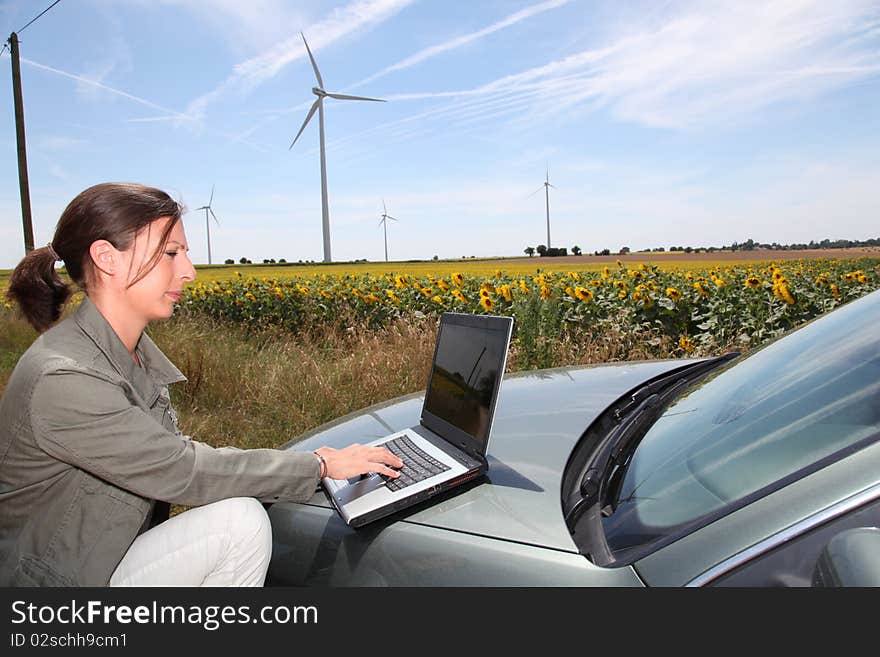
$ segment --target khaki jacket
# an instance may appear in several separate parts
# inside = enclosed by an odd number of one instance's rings
[[[104,586],[136,536],[149,527],[156,501],[193,507],[236,496],[254,497],[263,502],[304,501],[312,496],[319,481],[319,462],[312,453],[263,449],[213,448],[181,434],[168,395],[168,385],[186,379],[144,333],[136,349],[142,368],[136,365],[118,336],[87,297],[75,313],[40,336],[19,360],[0,401],[0,585]]]

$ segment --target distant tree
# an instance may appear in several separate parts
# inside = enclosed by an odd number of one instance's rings
[[[598,252],[598,250],[594,252],[595,255],[600,256],[605,256],[610,255],[610,250],[607,248],[604,249]]]
[[[524,249],[524,253],[525,253],[530,257],[534,256],[535,251],[534,247],[529,246]]]
[[[286,264],[286,259],[282,258],[278,260],[279,264]]]
[[[229,264],[234,264],[234,260],[232,259],[226,259],[224,262],[224,264],[231,265]]]
[[[630,253],[630,247],[627,246],[623,246],[619,251],[619,255],[624,255]]]
[[[263,262],[263,264],[269,264],[269,259],[265,259],[264,257]]]
[[[688,246],[684,248],[684,252],[686,253],[690,253],[693,252],[693,248],[689,246]]]
[[[537,253],[542,257],[546,255],[547,248],[544,244],[539,244],[536,248]]]
[[[239,261],[240,264],[246,264],[250,261],[245,257],[242,257]]]
[[[574,245],[571,250],[573,255],[577,256],[581,254],[581,249],[578,245]]]

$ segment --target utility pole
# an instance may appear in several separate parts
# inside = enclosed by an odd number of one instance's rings
[[[26,254],[34,249],[34,241],[27,169],[25,133],[23,105],[21,83],[18,38],[16,33],[12,32],[9,39],[11,58],[17,145],[19,178],[25,248]]]

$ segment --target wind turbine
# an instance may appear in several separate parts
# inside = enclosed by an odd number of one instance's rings
[[[549,188],[554,186],[549,183],[549,164],[546,171],[546,178],[544,184],[546,204],[546,212],[547,234],[547,246],[548,250],[551,246],[550,235],[550,222],[549,199]]]
[[[211,206],[214,192],[214,185],[212,185],[212,189],[209,201],[207,205],[195,209],[194,211],[205,210],[206,218],[207,247],[208,251],[208,264],[212,264],[211,257],[210,228],[209,215],[214,218],[215,222],[219,225],[219,221],[216,216]]]
[[[384,234],[385,256],[385,261],[388,262],[387,230],[387,219],[398,221],[397,219],[387,214],[387,207],[383,198],[383,213],[380,220],[379,225],[383,225]]]
[[[547,168],[545,181],[542,186],[545,190],[546,212],[547,238],[547,248],[551,248],[550,237],[550,222],[549,199],[549,187],[557,188],[555,186],[549,183],[549,164]],[[541,188],[539,188],[529,195],[530,197],[542,189]]]
[[[318,85],[312,88],[312,92],[318,97],[310,109],[299,131],[288,149],[291,150],[317,109],[319,116],[320,153],[322,200],[323,262],[331,262],[327,184],[325,148],[324,115],[324,107],[323,102],[325,97],[343,100],[356,100],[380,102],[387,102],[381,99],[355,96],[325,92],[322,78],[314,58],[303,34],[301,34],[314,71]]]

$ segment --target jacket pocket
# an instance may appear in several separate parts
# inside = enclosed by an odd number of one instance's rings
[[[60,573],[43,560],[28,556],[21,556],[18,567],[12,572],[11,585],[19,587],[38,587],[42,586],[57,587],[71,587],[77,585],[71,578]]]

